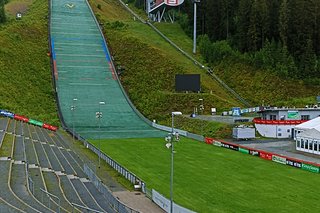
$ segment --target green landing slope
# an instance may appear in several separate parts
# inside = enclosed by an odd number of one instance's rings
[[[75,127],[75,131],[86,138],[111,138],[162,137],[165,133],[153,128],[141,118],[135,112],[128,102],[125,95],[122,91],[110,60],[110,56],[98,26],[93,17],[86,1],[80,0],[66,1],[68,0],[56,0],[51,2],[51,20],[50,28],[53,63],[59,102],[63,117],[66,124],[71,128]],[[97,112],[102,112],[102,118],[98,119]],[[103,101],[106,104],[98,104]],[[73,111],[71,106],[75,106]]]

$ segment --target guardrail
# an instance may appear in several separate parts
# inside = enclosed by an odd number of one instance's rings
[[[74,208],[77,207],[81,209],[83,209],[87,211],[87,212],[102,213],[104,212],[100,211],[97,210],[93,209],[92,209],[88,207],[80,205],[75,203],[71,203],[73,207],[72,212],[74,212]]]
[[[40,191],[45,194],[50,198],[48,199],[49,203],[48,206],[50,210],[51,206],[51,201],[50,203],[51,198],[53,198],[57,200],[58,200],[58,208],[57,212],[60,213],[61,206],[60,199],[60,198],[52,194],[41,188],[40,187]],[[43,193],[42,196],[42,203],[44,203],[43,198]]]
[[[4,130],[2,130],[3,134],[2,138],[0,138],[0,149],[2,146],[2,144],[5,137],[6,131],[8,127],[9,122],[8,118],[7,120],[6,118],[7,122],[6,126]]]

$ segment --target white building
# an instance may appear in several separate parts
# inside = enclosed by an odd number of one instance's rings
[[[284,108],[270,107],[268,108],[262,108],[257,112],[260,114],[260,118],[256,118],[252,121],[255,123],[255,126],[260,135],[271,138],[290,138],[295,136],[294,127],[299,124],[301,124],[311,119],[317,118],[320,114],[320,108]]]
[[[314,119],[301,124],[296,126],[294,129],[296,144],[296,148],[297,150],[306,152],[320,155],[320,117]]]

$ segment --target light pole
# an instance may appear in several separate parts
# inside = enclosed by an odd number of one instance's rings
[[[174,131],[174,116],[178,115],[182,115],[182,113],[180,112],[173,112],[171,113],[172,117],[172,127],[171,134],[164,139],[170,143],[166,144],[166,145],[168,149],[171,145],[171,167],[170,184],[170,213],[173,213],[173,183],[174,165],[174,136],[176,136],[175,140],[178,140],[178,133],[175,134]]]
[[[101,109],[101,105],[105,105],[105,102],[101,101],[99,103],[99,110],[100,111],[96,112],[96,118],[98,118],[99,122],[99,143],[98,141],[99,145],[98,144],[99,153],[98,155],[99,159],[98,168],[100,168],[100,160],[101,156],[100,158],[101,152],[101,140],[100,142],[101,138],[101,120],[103,113],[102,115]]]
[[[76,108],[75,103],[78,99],[77,98],[73,98],[72,106],[71,107],[72,115],[73,129],[73,135],[72,133],[73,137],[73,143],[75,143],[75,125],[74,112]]]
[[[203,99],[201,98],[199,99],[200,103],[199,107],[200,115],[203,115],[204,106],[203,103]],[[203,121],[201,118],[201,135],[203,135]]]
[[[194,33],[193,37],[194,35],[193,44],[193,52],[195,55],[196,51],[196,35],[197,25],[196,27],[197,23],[196,25],[197,21],[196,22],[197,18],[197,5],[195,4],[200,3],[200,0],[193,0],[194,4]]]

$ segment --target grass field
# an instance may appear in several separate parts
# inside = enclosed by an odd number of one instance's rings
[[[194,141],[183,137],[180,142],[176,144],[174,183],[174,200],[179,204],[198,212],[320,212],[320,204],[318,200],[318,193],[320,189],[320,175],[266,161],[255,157]],[[135,139],[101,140],[102,150],[145,181],[148,188],[153,188],[169,198],[170,164],[170,150],[166,149],[164,138],[153,139]],[[98,141],[91,142],[98,146]]]

